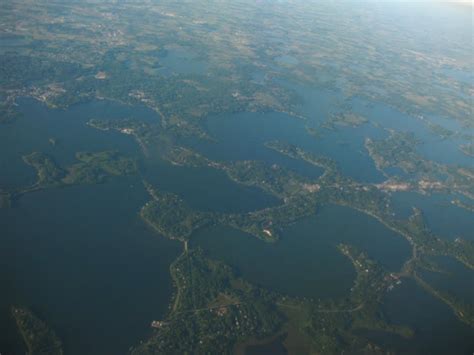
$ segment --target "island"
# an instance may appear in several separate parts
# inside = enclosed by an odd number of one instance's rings
[[[2,191],[0,194],[0,206],[8,207],[11,203],[11,201],[19,198],[25,194],[45,189],[71,186],[75,185],[94,184],[104,183],[108,177],[115,176],[123,176],[137,174],[138,168],[136,160],[124,156],[116,151],[92,152],[80,152],[76,153],[76,158],[78,162],[65,168],[60,167],[51,156],[40,152],[36,152],[23,156],[23,161],[34,168],[37,173],[37,180],[33,185],[11,191]]]

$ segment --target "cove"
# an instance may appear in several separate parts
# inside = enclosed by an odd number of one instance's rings
[[[15,353],[25,353],[9,310],[12,305],[27,306],[57,332],[63,343],[66,354],[124,354],[148,332],[151,320],[164,317],[173,291],[168,266],[181,253],[181,245],[157,235],[146,226],[139,217],[138,211],[150,199],[139,176],[109,179],[105,184],[49,189],[24,195],[9,209],[0,209],[0,258],[2,262],[1,280],[3,287],[0,302],[0,350]],[[142,107],[131,107],[108,101],[98,101],[75,105],[66,110],[51,110],[33,99],[21,99],[18,108],[23,115],[16,121],[0,128],[0,187],[9,189],[27,186],[36,180],[36,171],[22,162],[22,155],[37,151],[46,153],[63,167],[75,162],[75,152],[83,151],[117,150],[130,157],[141,158],[141,150],[132,137],[115,132],[102,132],[85,124],[90,118],[119,119],[131,117],[153,122],[159,118],[153,112]],[[57,143],[52,145],[49,138],[54,138]]]
[[[191,207],[196,210],[229,213],[234,213],[254,211],[277,205],[281,203],[279,199],[255,187],[248,187],[234,182],[223,172],[212,168],[204,167],[191,167],[175,166],[155,158],[153,161],[146,161],[144,167],[144,174],[145,179],[161,190],[171,192],[178,195]]]
[[[169,265],[181,252],[181,245],[157,235],[144,225],[137,213],[149,196],[137,178],[123,178],[102,185],[82,186],[42,191],[23,196],[14,208],[0,210],[0,222],[3,232],[0,241],[0,257],[2,261],[2,279],[9,280],[0,300],[0,324],[12,334],[14,325],[9,317],[9,308],[13,303],[28,306],[54,329],[63,341],[65,354],[123,354],[146,334],[151,320],[164,317],[172,292]],[[0,344],[7,343],[3,331],[0,335]]]
[[[391,323],[402,325],[407,325],[415,329],[415,336],[411,339],[407,339],[384,332],[367,332],[365,335],[374,342],[395,350],[399,353],[408,354],[469,354],[474,347],[474,341],[473,332],[471,328],[458,320],[451,309],[446,305],[425,291],[412,280],[404,280],[402,284],[387,294],[383,303],[383,310]]]
[[[439,237],[446,239],[453,240],[458,237],[468,240],[474,240],[474,216],[472,212],[451,204],[452,199],[461,198],[456,195],[442,194],[422,195],[415,192],[397,192],[392,194],[392,205],[397,215],[401,218],[408,218],[413,212],[412,207],[417,207],[422,211],[429,228]]]
[[[43,152],[53,157],[58,164],[66,166],[76,162],[75,153],[79,151],[86,151],[117,150],[130,156],[137,157],[141,155],[140,149],[132,137],[111,131],[106,132],[95,129],[86,125],[87,121],[93,118],[108,119],[122,119],[131,117],[146,121],[158,121],[158,117],[153,111],[139,106],[134,108],[109,101],[97,101],[75,105],[66,110],[53,110],[32,99],[21,99],[18,108],[21,115],[14,123],[0,126],[0,188],[17,188],[32,184],[36,179],[36,171],[22,162],[22,156],[37,151]],[[50,142],[50,137],[57,141],[53,146]]]
[[[337,250],[337,243],[349,243],[367,251],[369,255],[391,270],[397,270],[410,255],[408,243],[402,238],[371,217],[346,207],[329,205],[324,207],[314,216],[304,219],[285,229],[280,240],[276,243],[268,244],[242,232],[226,227],[220,226],[199,230],[192,237],[190,245],[203,248],[212,258],[221,259],[234,267],[244,279],[284,294],[295,296],[313,298],[326,298],[343,297],[348,294],[355,278],[355,272],[351,262]]]
[[[300,118],[293,117],[287,114],[275,112],[265,113],[244,112],[228,115],[218,115],[209,117],[206,122],[206,127],[211,136],[215,138],[217,142],[191,142],[193,147],[212,159],[219,160],[261,160],[271,164],[277,164],[288,168],[302,175],[312,178],[317,178],[322,174],[323,170],[304,162],[288,158],[265,147],[266,141],[279,140],[296,145],[314,154],[327,156],[338,162],[343,173],[349,175],[359,181],[368,182],[381,182],[384,178],[365,151],[364,144],[365,137],[369,135],[374,136],[382,134],[378,129],[369,125],[355,129],[349,128],[326,132],[323,138],[317,139],[309,135],[306,130],[307,122]]]

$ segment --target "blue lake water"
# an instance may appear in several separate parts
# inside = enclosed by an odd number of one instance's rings
[[[208,119],[207,128],[211,135],[217,139],[217,143],[211,142],[200,142],[194,146],[211,158],[221,160],[262,160],[271,164],[275,163],[293,169],[299,173],[311,177],[316,177],[322,173],[321,169],[313,167],[306,163],[288,159],[264,147],[265,142],[276,140],[292,143],[306,150],[314,153],[328,156],[336,160],[341,167],[342,171],[358,180],[366,182],[379,182],[384,180],[383,176],[377,171],[373,162],[364,150],[364,140],[368,134],[377,135],[377,129],[369,125],[362,126],[357,129],[341,129],[337,131],[330,132],[321,139],[316,139],[307,133],[305,127],[305,121],[282,113],[240,113],[226,116],[214,116]]]
[[[29,99],[19,101],[19,111],[23,116],[13,124],[3,125],[0,130],[0,149],[2,153],[0,159],[0,187],[8,188],[25,186],[34,182],[36,178],[36,172],[22,161],[22,156],[37,151],[41,151],[51,155],[61,165],[68,165],[75,162],[75,152],[83,151],[118,150],[137,157],[141,154],[139,148],[131,137],[123,135],[117,132],[103,132],[87,126],[86,122],[92,118],[101,119],[114,119],[135,118],[147,121],[158,121],[159,117],[150,110],[140,107],[132,107],[106,101],[96,101],[86,104],[76,105],[66,111],[62,110],[51,110],[36,101]],[[52,137],[58,142],[54,147],[49,141]]]
[[[215,227],[198,231],[193,235],[192,244],[201,247],[208,252],[211,257],[222,259],[235,267],[245,279],[286,294],[314,298],[345,297],[353,285],[355,273],[352,263],[335,248],[340,243],[348,243],[367,251],[369,256],[380,262],[390,270],[397,271],[410,254],[409,245],[404,239],[388,229],[371,217],[345,207],[330,205],[324,207],[314,216],[304,219],[285,229],[279,242],[273,244],[265,243],[245,233],[225,227]]]
[[[444,164],[448,164],[452,165],[457,164],[469,166],[474,166],[474,159],[465,155],[459,150],[459,146],[468,142],[468,140],[457,138],[443,139],[434,133],[430,131],[427,125],[428,121],[442,126],[455,132],[468,133],[472,134],[473,130],[460,127],[460,125],[453,120],[442,119],[442,117],[430,116],[422,120],[400,112],[399,111],[384,104],[374,103],[368,106],[366,100],[357,99],[352,100],[352,109],[357,112],[370,119],[371,122],[376,122],[385,128],[403,132],[409,132],[414,133],[417,138],[421,139],[422,143],[418,146],[418,150],[421,155],[426,158]]]
[[[468,326],[459,321],[449,307],[429,294],[410,280],[405,280],[402,284],[386,295],[383,308],[389,320],[395,324],[408,325],[416,331],[413,339],[406,339],[386,333],[373,333],[368,337],[377,343],[396,349],[399,353],[408,354],[451,354],[455,355],[470,354],[474,348],[474,331]]]
[[[0,239],[0,256],[5,266],[0,272],[8,291],[0,301],[0,349],[21,349],[8,309],[13,302],[27,305],[55,329],[63,340],[68,354],[122,354],[148,332],[150,320],[164,317],[172,292],[168,266],[181,251],[181,246],[154,233],[142,223],[137,214],[141,207],[149,198],[139,177],[112,179],[104,185],[81,186],[43,191],[23,196],[12,209],[0,209],[0,221],[3,233]],[[161,189],[178,194],[193,208],[206,211],[235,212],[252,211],[281,203],[277,199],[257,189],[240,186],[231,181],[224,173],[207,168],[187,168],[172,166],[156,159],[144,161],[139,147],[132,137],[115,132],[98,131],[84,124],[91,118],[115,119],[132,118],[158,123],[158,115],[144,108],[125,106],[103,100],[74,106],[67,110],[51,110],[32,100],[19,100],[22,116],[16,123],[0,126],[0,188],[16,188],[32,184],[36,178],[34,170],[23,163],[21,156],[38,150],[49,154],[62,166],[72,164],[77,151],[96,151],[114,149],[141,160],[143,176]],[[197,231],[191,244],[203,247],[210,256],[227,261],[247,280],[290,295],[317,298],[345,297],[353,284],[355,273],[350,261],[336,250],[337,243],[348,243],[359,247],[390,270],[397,271],[410,254],[407,242],[372,218],[347,208],[329,205],[324,207],[314,216],[304,219],[285,229],[278,244],[267,244],[244,233],[220,226]],[[205,125],[217,142],[194,141],[189,143],[212,159],[221,160],[255,159],[287,167],[314,180],[322,174],[322,169],[281,155],[265,147],[264,143],[276,139],[295,144],[313,153],[330,156],[338,162],[343,172],[360,181],[379,182],[384,180],[364,150],[363,143],[367,136],[383,138],[387,132],[370,124],[328,132],[319,140],[307,134],[305,127],[324,120],[338,100],[333,94],[323,93],[306,108],[315,115],[305,120],[278,113],[245,113],[209,117]],[[407,217],[412,206],[420,207],[426,215],[428,223],[435,233],[447,238],[459,236],[473,240],[473,214],[449,204],[450,196],[393,193],[395,211],[402,217]],[[428,312],[441,312],[416,325],[420,329],[420,349],[433,349],[428,344],[429,330],[423,322],[438,322],[457,328],[457,320],[436,303],[432,310],[428,299]],[[372,114],[385,126],[399,127],[405,121],[409,130],[423,134],[424,125],[412,118],[402,118],[386,108],[375,108]],[[389,295],[392,318],[398,321],[396,309],[403,309],[411,291],[424,303],[426,297],[410,287]],[[462,280],[448,281],[436,274],[431,281],[454,292],[463,287]],[[450,339],[464,339],[465,329],[461,327],[459,333],[448,331]],[[417,312],[403,316],[413,323]],[[54,146],[48,141],[51,137],[58,141]],[[319,94],[307,93],[307,100]]]
[[[412,207],[416,207],[422,210],[429,228],[439,237],[452,240],[458,237],[469,240],[474,240],[474,216],[472,212],[456,206],[450,202],[457,196],[442,194],[423,195],[413,192],[398,192],[392,194],[392,205],[399,217],[404,218],[408,218],[412,213]]]
[[[455,259],[443,256],[429,258],[432,260],[438,265],[442,272],[437,272],[422,270],[421,277],[429,284],[445,293],[449,294],[466,303],[472,302],[474,298],[474,272]]]
[[[150,199],[139,177],[113,179],[102,185],[73,187],[47,190],[22,196],[11,209],[0,209],[0,223],[2,230],[0,241],[0,257],[3,265],[1,275],[7,286],[0,300],[0,349],[21,349],[9,311],[11,304],[20,304],[28,306],[56,330],[64,342],[66,353],[77,354],[125,353],[130,346],[137,343],[148,331],[151,320],[165,316],[172,290],[168,265],[181,253],[181,246],[154,233],[140,219],[137,212]],[[84,125],[91,118],[117,118],[136,117],[152,121],[158,119],[151,111],[140,108],[135,109],[109,102],[97,102],[76,106],[66,111],[48,109],[33,100],[22,100],[19,107],[23,115],[17,122],[0,127],[0,173],[0,187],[22,187],[35,182],[36,172],[21,161],[21,156],[36,151],[48,152],[60,165],[73,163],[76,151],[118,150],[132,157],[141,155],[140,149],[131,137],[117,133],[99,131]],[[51,137],[58,140],[54,147],[48,141]]]
[[[150,321],[164,317],[172,291],[168,266],[181,251],[180,245],[157,235],[144,225],[137,213],[140,207],[148,200],[148,196],[139,179],[123,177],[102,185],[73,187],[39,192],[23,196],[13,209],[0,209],[0,224],[2,228],[2,237],[0,241],[0,255],[4,269],[1,274],[9,280],[8,288],[2,292],[0,304],[0,324],[12,333],[13,324],[9,316],[9,306],[14,303],[28,306],[54,329],[63,341],[66,354],[102,354],[107,353],[124,354],[131,345],[135,344],[148,332]],[[15,347],[6,339],[0,334],[0,344],[4,347]]]
[[[189,206],[197,210],[229,213],[255,211],[271,206],[275,206],[282,203],[280,200],[255,187],[247,187],[236,183],[229,179],[225,173],[211,168],[195,168],[174,166],[160,161],[155,161],[146,165],[143,173],[145,178],[155,186],[162,190],[174,193],[184,199]]]
[[[164,317],[171,298],[172,288],[168,267],[181,251],[181,245],[157,235],[142,222],[137,213],[150,198],[142,185],[141,177],[115,178],[102,185],[69,187],[61,189],[51,189],[22,196],[11,209],[0,209],[0,223],[2,230],[0,241],[0,254],[4,267],[0,274],[7,287],[0,302],[0,349],[11,349],[11,353],[22,353],[22,346],[9,312],[9,307],[14,303],[28,306],[54,329],[64,342],[65,352],[73,354],[123,354],[149,332],[151,320]],[[97,151],[113,149],[140,160],[142,156],[140,148],[132,137],[112,131],[103,132],[85,125],[90,118],[109,119],[133,118],[156,123],[159,117],[150,110],[138,107],[133,108],[106,101],[99,101],[74,106],[67,110],[51,110],[33,100],[19,100],[21,116],[16,122],[0,127],[0,167],[0,187],[5,188],[21,188],[35,182],[37,173],[22,161],[21,156],[36,151],[48,153],[61,167],[74,163],[76,151]],[[144,176],[162,189],[179,194],[195,209],[238,212],[254,210],[281,203],[276,199],[259,190],[237,185],[221,172],[210,169],[178,168],[156,160],[155,163],[142,164]],[[58,142],[54,146],[48,141],[52,137]]]

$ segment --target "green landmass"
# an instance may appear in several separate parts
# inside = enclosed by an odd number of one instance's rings
[[[291,329],[292,337],[297,335],[309,343],[310,353],[321,353],[334,354],[349,350],[354,351],[369,348],[380,349],[363,338],[356,335],[358,329],[375,329],[397,334],[409,338],[413,336],[413,332],[409,327],[388,324],[379,310],[379,306],[388,287],[393,287],[399,278],[386,273],[380,266],[355,248],[340,244],[339,249],[352,260],[357,272],[357,276],[350,297],[339,301],[320,301],[302,300],[269,292],[254,286],[235,276],[234,272],[225,264],[207,258],[200,249],[186,251],[171,265],[171,273],[175,284],[176,290],[169,314],[165,319],[153,322],[154,332],[150,337],[132,350],[132,354],[150,354],[175,352],[184,353],[212,353],[216,351],[223,354],[231,353],[235,346],[249,339],[264,339],[281,331],[289,331],[288,324],[297,325],[298,329]]]
[[[171,239],[175,239],[185,241],[189,239],[193,231],[208,225],[214,221],[212,214],[195,211],[186,205],[184,201],[174,194],[160,192],[149,184],[145,183],[148,190],[153,199],[146,204],[141,210],[140,214],[142,218],[158,232],[163,235]]]
[[[20,307],[12,307],[11,311],[19,331],[21,334],[26,346],[28,355],[60,355],[64,354],[62,347],[62,343],[53,330],[48,327],[47,324],[34,315],[31,311],[26,308]]]
[[[463,208],[471,212],[474,212],[474,204],[469,204],[462,201],[458,199],[456,199],[451,201],[452,203],[453,204],[461,208]]]
[[[220,223],[241,230],[267,242],[275,242],[278,240],[283,228],[301,219],[301,218],[315,214],[317,209],[317,203],[311,198],[300,196],[285,200],[283,205],[243,214],[236,214],[222,215],[219,220]]]
[[[430,122],[428,124],[428,128],[435,134],[436,134],[443,139],[448,139],[454,137],[456,134],[456,132],[454,132],[438,124],[437,124]]]
[[[37,172],[38,179],[36,183],[37,187],[45,188],[60,185],[62,180],[65,176],[66,172],[62,169],[55,163],[53,159],[45,154],[39,152],[35,152],[28,155],[22,156],[25,163],[35,168]]]
[[[151,337],[132,350],[131,354],[184,353],[208,353],[231,354],[235,344],[250,337],[264,338],[278,331],[283,321],[283,316],[271,302],[272,297],[263,290],[259,289],[236,277],[230,268],[220,262],[208,259],[200,250],[191,250],[183,253],[171,266],[171,273],[177,290],[170,313],[165,319],[156,323],[156,327]]]
[[[79,152],[75,155],[78,162],[65,168],[60,167],[51,156],[40,152],[35,152],[23,156],[23,161],[34,168],[37,173],[37,179],[35,183],[29,186],[16,189],[4,190],[0,190],[0,208],[7,208],[11,207],[13,202],[26,194],[45,189],[66,187],[75,185],[94,184],[104,183],[110,176],[119,176],[132,175],[138,173],[138,166],[136,160],[126,157],[115,151],[104,151],[95,153],[83,152]]]
[[[215,1],[203,7],[201,2],[187,2],[183,7],[171,1],[137,4],[103,4],[82,14],[78,4],[67,4],[68,11],[56,3],[31,4],[16,0],[0,15],[8,36],[22,40],[24,44],[10,46],[0,56],[1,78],[0,85],[5,104],[21,96],[33,97],[52,107],[64,107],[96,98],[105,98],[132,104],[140,103],[157,112],[170,130],[178,134],[204,134],[197,120],[210,114],[249,111],[279,111],[302,117],[299,97],[294,91],[280,84],[285,79],[322,89],[341,90],[341,74],[344,79],[344,94],[348,97],[360,97],[373,102],[382,102],[408,114],[419,115],[425,112],[448,117],[470,127],[470,85],[443,75],[440,71],[447,62],[455,70],[469,71],[472,65],[468,50],[460,38],[452,38],[449,43],[452,53],[460,53],[455,61],[436,53],[433,58],[425,53],[390,44],[423,40],[427,51],[438,53],[435,36],[426,43],[422,26],[415,26],[407,33],[393,31],[388,23],[380,22],[375,27],[369,21],[370,8],[350,5],[339,3],[325,3],[318,6],[308,3],[289,4],[281,2],[262,11],[257,3],[246,1],[237,9]],[[162,59],[169,53],[182,51],[196,62],[204,63],[201,70],[164,76],[160,70],[166,67]],[[282,46],[268,41],[261,33],[279,33],[284,31],[289,46]],[[290,54],[299,65],[288,65],[277,59]],[[256,71],[266,78],[264,86],[252,79]],[[64,22],[51,24],[50,15],[63,18]],[[359,26],[370,26],[371,32],[361,31]],[[259,13],[261,21],[254,21],[254,13]],[[353,14],[360,20],[356,22],[346,13]],[[22,19],[23,27],[17,27],[18,18]],[[328,27],[321,36],[321,24]],[[348,39],[346,30],[353,34],[353,39]],[[428,75],[432,85],[425,85]],[[394,53],[382,57],[377,53]],[[127,26],[139,21],[140,26]],[[337,43],[337,49],[327,43]],[[282,81],[268,80],[275,77]]]
[[[94,184],[104,182],[107,176],[123,176],[136,174],[138,170],[136,161],[132,159],[123,156],[115,151],[106,151],[97,153],[81,152],[76,153],[76,159],[80,162],[73,165],[68,168],[68,175],[63,179],[63,183],[72,185],[75,184]]]
[[[236,182],[248,186],[256,186],[271,194],[284,199],[294,195],[303,194],[308,192],[304,186],[310,182],[303,177],[295,174],[291,171],[277,165],[269,165],[259,161],[238,161],[227,165],[224,169],[230,178]]]
[[[294,145],[287,143],[279,141],[271,141],[264,144],[268,148],[290,157],[294,159],[299,159],[305,161],[310,164],[317,166],[324,169],[329,173],[337,171],[338,167],[335,161],[327,157],[323,156],[318,156],[314,154],[308,152]]]
[[[413,190],[417,190],[423,193],[432,192],[436,192],[459,193],[474,201],[474,169],[468,167],[453,165],[445,165],[427,159],[421,156],[417,151],[417,147],[421,142],[411,133],[403,133],[392,131],[387,139],[373,140],[369,138],[366,139],[365,146],[369,154],[374,161],[378,169],[385,173],[384,169],[391,167],[396,167],[401,169],[406,173],[410,175],[406,182],[411,184]]]
[[[331,130],[335,130],[339,127],[350,127],[355,128],[367,123],[368,123],[368,119],[364,117],[354,113],[350,112],[344,112],[342,113],[334,114],[325,122],[320,127]]]
[[[388,167],[399,167],[408,174],[431,172],[434,168],[431,164],[420,157],[416,152],[416,147],[422,142],[417,139],[413,133],[404,133],[392,131],[388,139],[382,140],[373,140],[367,137],[365,144],[366,148],[373,159],[378,169],[382,170]]]
[[[305,129],[308,134],[316,139],[321,139],[323,136],[323,132],[318,128],[306,126]]]
[[[170,313],[165,319],[154,323],[152,336],[133,349],[134,354],[168,352],[175,348],[182,352],[207,352],[217,348],[220,353],[229,353],[237,346],[257,336],[262,339],[286,331],[289,338],[304,339],[312,353],[339,353],[356,349],[382,353],[384,351],[357,334],[361,330],[373,330],[391,333],[408,338],[413,337],[413,330],[402,325],[391,324],[381,311],[384,295],[405,278],[412,278],[422,287],[448,305],[459,319],[472,326],[472,305],[430,286],[422,279],[417,271],[435,266],[428,264],[426,256],[445,255],[454,257],[470,268],[474,268],[474,243],[459,238],[454,241],[446,241],[434,235],[425,223],[422,212],[416,208],[408,220],[397,219],[391,208],[390,195],[385,191],[387,185],[359,183],[341,173],[336,163],[330,159],[309,153],[296,146],[276,141],[266,143],[268,148],[295,159],[300,159],[323,169],[324,173],[319,178],[309,179],[275,165],[271,166],[257,161],[227,162],[214,162],[187,148],[176,145],[171,139],[162,154],[171,163],[187,166],[206,166],[226,172],[229,178],[240,184],[257,187],[282,199],[282,205],[242,214],[208,213],[194,210],[176,195],[163,192],[144,182],[152,199],[141,210],[141,217],[157,231],[166,237],[184,242],[184,253],[170,268],[176,289]],[[276,242],[282,229],[302,218],[317,213],[318,207],[328,202],[349,207],[372,216],[407,240],[412,248],[412,255],[398,272],[388,272],[365,253],[349,245],[338,245],[339,250],[351,260],[356,270],[357,276],[350,294],[341,300],[302,300],[269,292],[255,287],[236,277],[228,266],[208,259],[198,250],[189,249],[188,243],[194,231],[205,226],[224,224],[251,234],[267,242]],[[136,166],[109,153],[79,153],[77,167],[79,171],[98,168],[110,174],[131,174]],[[42,156],[35,162],[45,184],[53,184],[57,175],[71,174],[71,168],[61,170]],[[136,134],[148,150],[158,142],[156,136]],[[462,170],[461,176],[470,180],[470,170]],[[392,184],[402,184],[403,180],[392,180]],[[443,167],[448,172],[455,168]]]
[[[332,203],[349,207],[367,214],[377,219],[387,227],[406,239],[412,245],[412,256],[405,264],[400,272],[403,276],[412,277],[421,284],[423,280],[416,274],[417,265],[424,256],[443,255],[450,256],[458,260],[470,269],[474,269],[474,245],[472,241],[459,238],[453,241],[445,240],[433,234],[426,224],[421,210],[414,208],[413,215],[407,220],[401,220],[397,219],[391,207],[390,196],[384,192],[383,185],[363,184],[342,176],[335,165],[326,164],[326,173],[321,176],[317,182],[321,189],[313,196],[320,203]],[[310,154],[296,147],[274,142],[266,145],[289,156],[310,162],[314,160]],[[471,318],[464,304],[444,298],[439,298],[448,304],[459,318],[471,325]],[[457,182],[463,177],[471,179],[470,170],[465,170],[464,174],[455,168],[441,166],[442,170],[452,174],[448,181],[455,181],[458,187],[466,188]],[[316,159],[315,165],[324,166]],[[461,314],[468,315],[461,318]]]
[[[103,183],[108,176],[116,176],[131,175],[137,173],[138,169],[136,161],[132,159],[125,157],[115,151],[105,151],[96,153],[82,152],[78,152],[75,157],[79,162],[64,169],[58,166],[52,158],[44,153],[36,152],[29,155],[25,155],[23,159],[26,163],[36,169],[38,178],[35,184],[29,187],[13,192],[13,194],[16,198],[24,194],[46,188],[70,186],[70,185],[91,184]]]

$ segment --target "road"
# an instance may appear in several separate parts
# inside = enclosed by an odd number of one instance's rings
[[[319,313],[350,313],[358,311],[363,308],[364,304],[363,303],[351,309],[319,309],[314,311],[314,312]],[[289,305],[281,303],[276,303],[277,306],[295,309],[302,309],[300,308],[302,307],[298,306]]]

